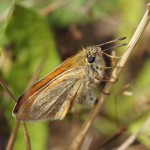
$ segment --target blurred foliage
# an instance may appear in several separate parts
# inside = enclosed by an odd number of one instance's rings
[[[35,75],[38,68],[40,66],[42,70],[38,78],[45,76],[60,63],[60,57],[63,59],[74,53],[76,47],[80,48],[86,44],[86,45],[108,40],[116,37],[127,36],[127,41],[129,41],[137,26],[146,9],[146,1],[128,0],[112,0],[108,1],[90,0],[64,0],[64,4],[60,6],[61,0],[36,0],[38,1],[30,0],[27,1],[23,0],[14,1],[6,0],[2,0],[0,3],[0,74],[13,94],[17,97],[27,88],[30,80]],[[91,130],[93,138],[97,137],[97,141],[103,141],[105,137],[109,138],[110,137],[121,128],[123,128],[130,133],[135,133],[149,116],[149,111],[150,93],[149,95],[150,81],[149,76],[150,72],[149,65],[150,67],[149,30],[147,30],[135,50],[119,78],[119,82],[115,84],[112,92],[96,120],[93,127],[94,131]],[[49,149],[57,147],[62,148],[68,143],[67,142],[75,136],[84,120],[88,116],[89,110],[80,110],[80,112],[76,112],[76,116],[72,115],[61,122],[51,123],[50,128],[46,122],[38,123],[31,123],[28,125],[29,133],[31,140],[32,149],[40,150],[43,149],[48,145]],[[9,97],[4,90],[0,86],[0,95],[1,99],[0,104],[0,110],[4,113],[0,114],[0,146],[5,147],[9,136],[5,133],[1,132],[5,129],[9,132],[14,126],[15,122],[11,115],[12,110],[14,105]],[[21,128],[20,126],[14,150],[25,149],[22,126]],[[150,150],[149,136],[143,133],[137,140]],[[118,55],[122,55],[124,48],[117,50]],[[49,5],[49,12],[44,14],[45,10]],[[6,126],[3,125],[4,120],[1,118],[5,118]],[[57,130],[61,130],[60,133],[63,133],[61,137]],[[68,134],[68,127],[72,129]],[[150,131],[146,129],[145,133]],[[53,139],[57,140],[52,143]],[[101,143],[97,142],[97,146]],[[7,139],[5,141],[1,139]]]
[[[29,81],[36,70],[41,61],[46,60],[42,65],[44,64],[42,74],[39,76],[42,76],[48,73],[58,65],[60,61],[58,55],[56,51],[55,43],[52,31],[48,26],[46,20],[38,14],[30,9],[24,7],[20,5],[15,5],[12,12],[11,16],[8,22],[7,27],[5,31],[5,35],[3,44],[4,48],[1,58],[1,73],[3,77],[7,82],[9,87],[14,95],[19,96],[22,91],[27,87]],[[30,126],[30,130],[31,138],[36,144],[39,140],[40,144],[39,149],[43,149],[46,143],[46,139],[40,142],[40,139],[45,139],[46,137],[46,131],[43,124],[38,124],[33,126]],[[6,116],[9,117],[9,120],[12,121],[11,116],[12,105],[8,103],[4,106],[8,108],[5,110]],[[24,142],[24,138],[19,138],[16,143],[17,150],[21,148]],[[37,145],[33,143],[33,149],[36,149]],[[41,130],[44,132],[40,132],[40,136],[37,136],[39,130]],[[2,104],[7,100],[3,99],[0,103]],[[23,133],[21,130],[20,132],[21,136]]]

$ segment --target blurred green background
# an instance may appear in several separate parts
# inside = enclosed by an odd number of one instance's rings
[[[38,79],[44,76],[50,72],[64,60],[74,54],[84,46],[99,44],[119,37],[126,36],[127,38],[125,42],[129,42],[143,15],[146,9],[146,4],[150,1],[124,0],[110,0],[108,1],[94,0],[20,0],[16,1],[6,0],[0,0],[0,76],[16,98],[27,88],[33,76],[38,76]],[[150,27],[148,26],[125,67],[122,74],[119,78],[119,82],[115,85],[111,94],[106,101],[87,137],[82,145],[81,149],[85,149],[85,145],[88,143],[87,149],[95,150],[103,148],[107,150],[115,148],[125,141],[129,135],[136,132],[149,116],[150,92],[150,50],[149,46],[150,34]],[[90,112],[89,108],[84,107],[76,110],[73,114],[68,114],[66,118],[62,121],[53,121],[45,122],[27,123],[28,128],[31,141],[32,150],[54,149],[65,150],[70,145],[78,131]],[[10,134],[15,124],[15,120],[12,116],[12,111],[14,104],[12,100],[3,88],[0,86],[0,150],[5,149]],[[145,129],[142,135],[139,136],[135,142],[130,148],[150,149],[150,129]],[[14,148],[15,150],[26,149],[24,139],[23,130],[22,126],[20,126]],[[117,55],[122,55],[126,48],[116,49]],[[37,74],[40,69],[40,75]]]

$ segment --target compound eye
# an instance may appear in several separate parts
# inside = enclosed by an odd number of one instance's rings
[[[95,61],[95,57],[91,55],[90,56],[89,55],[87,59],[89,63],[93,63]]]

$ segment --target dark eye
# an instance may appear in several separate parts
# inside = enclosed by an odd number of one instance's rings
[[[88,59],[87,57],[89,63],[93,63],[95,61],[95,57],[91,55],[89,57],[88,55]]]

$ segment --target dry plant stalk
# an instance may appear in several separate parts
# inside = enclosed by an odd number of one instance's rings
[[[100,94],[102,95],[99,97],[99,101],[95,107],[93,108],[88,117],[88,118],[83,125],[79,132],[79,133],[74,140],[72,144],[69,148],[69,150],[77,150],[79,149],[82,142],[84,138],[87,134],[97,115],[102,106],[103,101],[106,99],[107,95],[103,93],[110,93],[110,91],[112,88],[114,84],[114,81],[116,81],[122,69],[125,65],[129,56],[133,50],[137,42],[141,36],[147,25],[150,19],[150,2],[147,6],[147,10],[134,34],[127,47],[125,52],[120,59],[117,64],[112,73],[111,78],[110,76],[110,81],[113,81],[111,82],[107,82],[103,90],[105,92]]]
[[[144,132],[144,130],[150,126],[150,117],[149,117],[142,126],[136,133],[131,135],[123,144],[119,146],[116,150],[125,150],[135,141],[138,136]]]
[[[11,132],[11,136],[10,134],[9,140],[6,147],[6,150],[12,150],[14,146],[15,141],[18,131],[20,123],[18,122],[17,121],[14,128]]]
[[[21,124],[23,124],[24,138],[25,138],[26,148],[27,150],[31,150],[31,146],[30,139],[27,128],[26,124],[24,122]]]
[[[17,121],[13,130],[12,131],[7,144],[6,149],[7,150],[12,150],[14,146],[14,142],[15,142],[19,127],[20,123]],[[31,150],[31,148],[29,136],[26,126],[25,122],[24,124],[23,122],[23,127],[25,139],[26,147],[27,150]],[[0,79],[0,83],[4,89],[12,99],[14,103],[17,101],[13,94],[11,93],[7,86],[2,79],[1,77]]]

